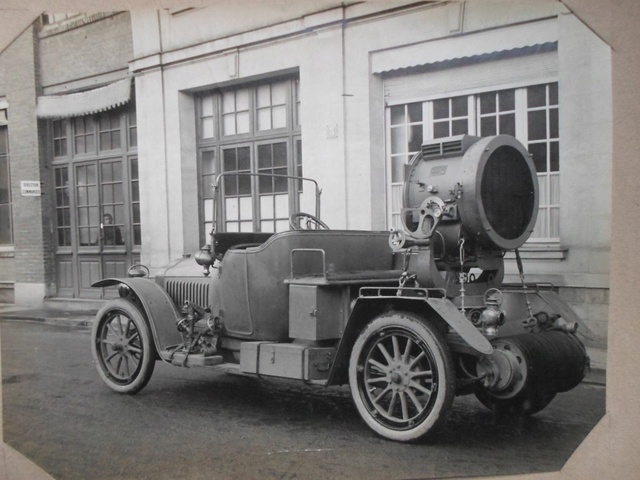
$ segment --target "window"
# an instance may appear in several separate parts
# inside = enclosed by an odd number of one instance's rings
[[[95,152],[95,125],[92,117],[88,116],[81,117],[74,118],[74,151],[76,155],[91,154]]]
[[[212,186],[219,174],[224,174],[220,185],[223,204],[219,206],[218,215],[222,216],[218,227],[230,232],[275,232],[288,229],[288,215],[297,207],[302,186],[300,182],[294,181],[286,177],[302,174],[302,152],[299,119],[299,83],[297,79],[280,79],[232,89],[210,92],[198,97],[197,103],[201,212],[205,235],[211,231],[214,207]]]
[[[135,149],[137,145],[137,126],[135,109],[133,103],[125,109],[116,109],[98,114],[51,121],[51,142],[53,157],[53,186],[55,193],[55,236],[59,252],[66,255],[73,249],[80,247],[113,246],[123,245],[126,239],[134,247],[141,247],[140,194],[138,164]]]
[[[141,226],[140,203],[139,182],[138,159],[133,157],[130,161],[130,178],[131,198],[132,218],[133,240],[133,246],[141,246]]]
[[[534,230],[533,237],[540,238],[559,238],[559,141],[558,110],[558,84],[549,84],[527,88],[527,147],[532,156],[539,180],[540,196],[540,204],[539,217]]]
[[[546,83],[538,85],[484,92],[471,95],[463,95],[388,106],[389,165],[388,169],[389,183],[388,203],[390,214],[390,224],[395,228],[400,228],[400,211],[402,204],[402,186],[404,178],[404,166],[419,151],[424,141],[463,134],[486,136],[501,134],[513,135],[526,145],[536,168],[540,189],[540,205],[538,219],[530,241],[558,242],[560,234],[559,215],[559,170],[558,83]]]
[[[72,246],[71,237],[70,199],[69,196],[69,175],[68,166],[63,167],[56,167],[54,170],[54,183],[56,202],[57,234],[57,240],[60,247]]]
[[[54,157],[67,157],[67,120],[65,119],[63,120],[59,120],[53,121],[52,127],[53,153]]]
[[[7,125],[0,125],[0,245],[10,245],[13,243],[12,220],[12,209],[11,196],[10,175],[9,152],[8,129]],[[6,117],[5,111],[0,111],[2,118]]]
[[[100,115],[99,120],[100,151],[116,150],[121,148],[120,115],[118,111],[109,111]]]

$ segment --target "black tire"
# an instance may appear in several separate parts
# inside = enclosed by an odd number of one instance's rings
[[[101,378],[112,390],[121,393],[135,394],[141,390],[148,382],[154,370],[156,357],[156,352],[146,320],[138,308],[132,302],[122,299],[112,300],[98,312],[92,331],[92,351],[94,360]]]
[[[487,408],[497,415],[505,415],[528,416],[532,415],[544,409],[555,397],[556,393],[537,391],[528,388],[511,398],[499,398],[492,396],[490,392],[484,389],[480,389],[475,392],[476,398]]]
[[[441,333],[416,315],[405,312],[389,312],[376,318],[366,326],[357,339],[352,350],[349,367],[349,382],[353,399],[359,414],[371,429],[385,438],[402,442],[411,442],[425,439],[443,420],[453,400],[455,392],[455,375],[450,352]]]

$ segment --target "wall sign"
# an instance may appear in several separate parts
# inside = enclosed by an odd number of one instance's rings
[[[42,196],[42,183],[38,181],[21,181],[21,196]]]

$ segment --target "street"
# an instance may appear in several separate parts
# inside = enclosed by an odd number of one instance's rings
[[[559,394],[549,407],[530,419],[497,419],[472,396],[457,397],[443,429],[426,445],[408,445],[391,442],[376,436],[359,417],[346,387],[324,389],[281,380],[266,380],[222,374],[203,368],[183,369],[158,362],[153,376],[145,389],[135,396],[114,394],[100,380],[91,359],[89,328],[20,321],[1,321],[4,441],[58,479],[146,479],[202,478],[227,479],[357,478],[380,479],[454,477],[542,472],[559,470],[605,412],[605,387],[584,383],[569,393]]]

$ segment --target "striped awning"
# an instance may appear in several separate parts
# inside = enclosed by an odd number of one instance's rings
[[[379,74],[425,65],[430,65],[455,59],[471,58],[489,53],[508,51],[543,44],[557,42],[558,38],[557,23],[556,19],[551,19],[525,24],[520,24],[498,29],[494,29],[427,41],[374,52],[371,55],[371,65],[372,73]]]
[[[112,109],[125,104],[130,101],[131,93],[131,78],[127,78],[112,83],[108,85],[91,90],[75,93],[60,95],[41,96],[37,98],[37,106],[36,111],[38,118],[60,118],[80,116],[96,113]]]

